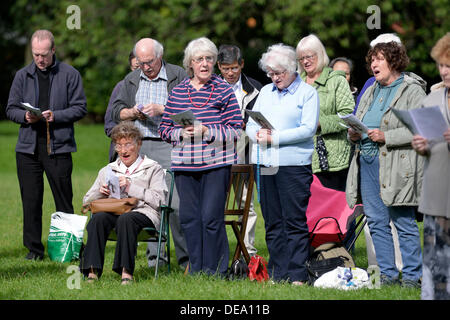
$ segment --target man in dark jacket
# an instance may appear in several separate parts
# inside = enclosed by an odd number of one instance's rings
[[[159,163],[165,169],[170,169],[172,146],[161,139],[158,130],[168,97],[173,88],[188,76],[184,69],[178,66],[167,63],[163,60],[163,46],[156,40],[149,38],[144,38],[135,43],[134,52],[138,62],[139,68],[128,74],[125,78],[118,95],[113,104],[112,118],[117,123],[124,120],[132,120],[144,136],[140,153]],[[170,225],[172,232],[178,264],[183,268],[187,266],[189,258],[185,240],[180,226],[178,213],[179,197],[175,188],[171,204],[175,211],[170,215]],[[156,265],[157,246],[155,242],[149,242],[147,252],[148,264],[151,268]],[[165,250],[160,261],[167,261]]]
[[[232,45],[223,45],[219,47],[218,60],[218,66],[222,76],[232,87],[238,101],[242,114],[245,125],[248,120],[248,116],[244,110],[251,110],[263,85],[260,82],[245,75],[242,71],[244,64],[244,60],[239,47]],[[255,255],[257,251],[254,245],[256,222],[257,216],[252,200],[250,207],[245,236],[244,241],[247,250],[250,256]],[[238,163],[244,164],[249,164],[249,140],[244,130],[237,144],[238,159]]]
[[[8,119],[20,124],[19,135],[15,150],[18,176],[22,201],[24,221],[23,230],[23,239],[24,245],[29,251],[25,259],[34,260],[42,260],[44,256],[44,247],[41,241],[42,231],[42,210],[44,186],[43,175],[45,171],[53,196],[57,212],[73,213],[71,176],[72,170],[72,158],[71,153],[76,151],[73,123],[84,117],[87,113],[85,96],[80,75],[78,71],[72,67],[55,59],[54,37],[49,30],[37,30],[31,38],[31,47],[33,62],[16,73],[10,91],[6,112]],[[22,103],[27,103],[39,109],[36,114],[22,108]]]

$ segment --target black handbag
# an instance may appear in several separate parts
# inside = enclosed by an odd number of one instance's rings
[[[328,259],[320,260],[306,261],[306,266],[308,273],[308,284],[313,285],[316,280],[321,276],[326,273],[335,269],[338,267],[345,267],[345,260],[341,257],[334,257]]]
[[[356,267],[352,257],[341,243],[329,242],[321,245],[314,249],[310,257],[306,263],[306,267],[308,272],[308,282],[311,286],[322,275],[339,267]]]
[[[246,279],[248,277],[249,269],[245,261],[241,258],[237,260],[234,260],[230,267],[228,271],[227,278],[230,280],[242,279]]]

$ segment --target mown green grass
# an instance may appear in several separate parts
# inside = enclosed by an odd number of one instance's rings
[[[251,282],[247,280],[231,281],[200,275],[186,277],[176,263],[175,255],[172,244],[172,271],[169,275],[163,267],[158,278],[154,279],[154,269],[148,268],[145,256],[146,244],[139,244],[136,261],[135,282],[129,287],[120,286],[119,276],[111,270],[115,243],[107,243],[104,272],[100,281],[90,284],[82,280],[77,284],[75,272],[67,273],[70,266],[77,266],[77,262],[67,263],[51,262],[47,255],[43,262],[31,262],[24,259],[27,251],[22,244],[22,209],[16,171],[14,147],[17,139],[18,125],[3,120],[0,124],[0,144],[2,148],[0,155],[0,211],[2,222],[0,226],[0,299],[23,300],[45,299],[50,300],[185,300],[189,299],[200,300],[321,300],[325,299],[360,300],[408,300],[420,298],[420,289],[404,289],[397,286],[378,289],[366,289],[354,291],[327,290],[308,287],[294,287],[286,283],[276,284]],[[93,182],[99,169],[106,164],[108,157],[109,140],[104,134],[102,125],[76,124],[77,152],[73,154],[74,167],[73,174],[73,202],[76,212],[80,210],[83,196]],[[44,199],[43,234],[43,243],[46,244],[50,221],[50,216],[55,210],[50,189],[46,182]],[[256,232],[256,246],[260,255],[268,259],[268,253],[264,238],[264,222],[260,214],[259,206],[255,201],[259,217]],[[354,256],[357,267],[367,268],[364,235],[357,240]],[[230,229],[228,231],[230,246],[230,257],[234,251],[236,242]]]

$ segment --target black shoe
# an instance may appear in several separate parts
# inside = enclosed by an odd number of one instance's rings
[[[391,278],[384,274],[381,274],[380,279],[380,283],[382,286],[386,286],[399,285],[401,284],[398,278]]]
[[[404,279],[402,279],[401,286],[404,288],[408,288],[419,289],[421,288],[421,284],[420,280]]]
[[[42,261],[43,259],[43,255],[40,255],[34,252],[30,251],[26,256],[25,259],[30,260],[35,260],[35,261],[37,260]]]

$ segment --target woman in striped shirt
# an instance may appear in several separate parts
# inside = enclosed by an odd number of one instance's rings
[[[231,165],[236,162],[235,142],[239,137],[243,123],[238,103],[231,87],[219,77],[213,74],[218,52],[217,47],[208,39],[203,37],[191,41],[185,49],[184,66],[189,76],[173,89],[168,99],[159,129],[160,137],[174,146],[172,153],[172,169],[175,174],[175,181],[180,199],[180,221],[185,237],[190,259],[190,273],[203,272],[209,274],[225,274],[228,266],[229,250],[224,221],[224,210]],[[193,116],[185,116],[180,121],[180,112],[192,112]]]

